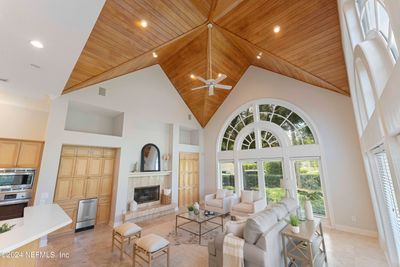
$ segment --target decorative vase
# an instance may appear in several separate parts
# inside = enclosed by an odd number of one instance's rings
[[[298,226],[291,226],[291,231],[294,233],[298,234],[300,231],[300,227]]]
[[[189,216],[193,216],[194,215],[194,211],[189,211]]]
[[[313,214],[313,210],[312,205],[310,200],[306,200],[305,205],[305,211],[306,219],[309,220],[313,220],[314,218]]]
[[[134,211],[137,210],[138,206],[137,202],[133,200],[132,200],[129,205],[129,207],[130,211]]]
[[[200,208],[198,201],[197,203],[196,201],[193,205],[194,209],[197,210],[195,209],[199,210]]]

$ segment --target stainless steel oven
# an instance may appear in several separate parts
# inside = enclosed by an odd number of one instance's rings
[[[29,168],[0,168],[0,205],[9,205],[19,203],[27,202],[31,199],[32,195],[32,189],[34,181],[35,175],[35,169]]]

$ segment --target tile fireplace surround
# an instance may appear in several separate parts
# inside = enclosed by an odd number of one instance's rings
[[[138,204],[138,210],[131,212],[129,210],[129,204],[132,200],[134,196],[135,188],[139,187],[160,186],[160,195],[164,188],[171,188],[171,171],[164,171],[162,172],[141,172],[133,173],[129,176],[128,185],[127,211],[124,217],[124,221],[138,221],[146,219],[153,216],[159,216],[170,212],[174,212],[176,205],[172,204],[164,205],[160,204],[160,200],[146,203]]]

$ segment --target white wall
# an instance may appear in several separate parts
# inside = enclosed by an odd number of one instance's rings
[[[46,111],[31,108],[17,105],[13,104],[4,103],[0,102],[0,138],[26,139],[27,140],[44,140],[46,131],[48,112]]]
[[[304,111],[315,124],[321,144],[323,155],[322,164],[326,164],[327,173],[323,174],[327,190],[328,199],[335,227],[345,230],[374,235],[376,231],[376,226],[361,155],[351,101],[349,97],[335,93],[280,75],[255,67],[250,67],[225,101],[204,129],[204,140],[207,140],[204,147],[205,161],[205,192],[214,192],[216,188],[216,143],[219,131],[228,117],[240,106],[250,101],[263,98],[271,98],[283,100],[291,103]],[[356,216],[356,221],[352,221],[352,216]]]
[[[180,125],[191,128],[201,128],[196,120],[188,120],[188,114],[192,114],[159,66],[157,65],[118,78],[65,95],[55,99],[50,112],[48,128],[37,192],[36,202],[52,202],[54,193],[60,154],[62,144],[69,144],[114,147],[120,148],[120,162],[117,175],[118,179],[114,187],[115,223],[120,221],[122,213],[126,208],[127,200],[128,173],[132,170],[134,162],[139,162],[141,148],[147,143],[153,143],[159,146],[161,154],[176,152],[171,150],[172,144],[172,129]],[[118,111],[124,112],[123,137],[64,131],[68,103],[71,100]],[[103,97],[98,95],[98,86],[107,88],[107,95]],[[177,174],[173,172],[173,179],[177,179]],[[173,192],[175,198],[177,198],[177,192]],[[178,183],[174,180],[173,185]]]

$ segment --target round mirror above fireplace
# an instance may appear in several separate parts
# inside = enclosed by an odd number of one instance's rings
[[[150,143],[145,145],[142,149],[141,154],[141,172],[154,172],[159,171],[161,170],[160,165],[160,153],[159,148],[155,145]]]

